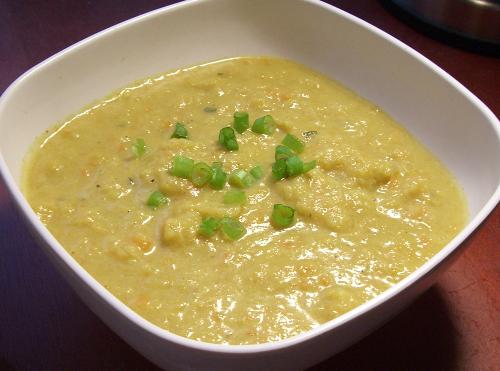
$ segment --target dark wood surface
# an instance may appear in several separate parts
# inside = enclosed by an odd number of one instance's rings
[[[311,370],[500,370],[500,302],[499,298],[500,266],[499,240],[500,234],[500,211],[498,207],[469,242],[466,251],[441,278],[438,283],[403,312],[383,327],[347,350],[316,366]],[[76,296],[37,246],[15,210],[3,184],[0,179],[0,370],[156,370],[155,366],[133,350],[105,326]],[[58,51],[98,31],[134,16],[172,3],[158,0],[129,1],[109,0],[68,1],[0,0],[0,93],[22,72]],[[443,68],[467,87],[490,107],[496,115],[500,117],[500,59],[451,47],[419,32],[376,0],[338,0],[331,3],[377,26],[408,44]]]

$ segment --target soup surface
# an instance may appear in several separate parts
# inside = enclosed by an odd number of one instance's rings
[[[266,57],[242,57],[214,62],[171,72],[130,85],[47,131],[37,140],[25,163],[24,190],[35,212],[57,239],[84,268],[129,307],[154,324],[185,337],[213,343],[250,344],[276,341],[308,330],[338,316],[371,299],[414,271],[443,247],[466,222],[466,204],[457,182],[437,159],[381,109],[332,80],[294,62]],[[220,190],[186,179],[173,175],[173,160],[179,156],[208,164],[220,162],[225,173],[262,167],[262,178],[239,172],[252,181],[242,186],[235,177]],[[294,174],[279,180],[273,174],[276,148],[289,133],[305,144],[304,152],[292,154],[306,163],[316,159],[316,168]],[[248,130],[234,135],[240,149],[229,151],[218,141],[220,129],[232,125],[234,112],[248,112],[251,121],[270,114],[277,128],[269,135]],[[295,211],[294,216],[280,215],[290,227],[280,226],[272,216],[274,204],[286,205]],[[231,217],[233,230],[246,230],[231,239],[231,230],[215,229],[222,218]],[[209,237],[200,233],[200,223],[209,216],[215,221]],[[171,137],[177,122],[184,123],[188,139]],[[151,201],[151,193],[158,191],[161,197]]]

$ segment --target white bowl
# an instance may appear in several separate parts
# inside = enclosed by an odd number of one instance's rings
[[[431,285],[460,249],[460,245],[484,219],[500,199],[500,145],[499,122],[486,106],[460,84],[434,64],[410,48],[376,28],[334,7],[312,0],[194,0],[155,11],[110,28],[68,48],[38,65],[20,77],[5,91],[0,101],[0,171],[20,211],[45,250],[85,302],[115,331],[132,346],[158,365],[174,369],[206,369],[227,370],[260,369],[285,370],[302,369],[333,355],[367,334],[400,310]],[[135,80],[175,68],[237,55],[275,55],[301,62],[336,79],[382,107],[406,127],[441,159],[454,173],[465,190],[470,208],[470,222],[450,243],[418,270],[379,296],[344,315],[301,335],[274,343],[245,346],[216,345],[189,340],[170,333],[150,323],[133,312],[90,276],[60,245],[37,218],[19,189],[22,159],[32,142],[43,130],[92,101]]]

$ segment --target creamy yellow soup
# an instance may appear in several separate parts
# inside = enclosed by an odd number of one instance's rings
[[[414,271],[443,247],[466,222],[466,202],[454,178],[436,158],[382,110],[336,82],[301,65],[286,60],[263,57],[245,57],[219,61],[174,71],[138,82],[99,101],[40,136],[27,158],[24,175],[24,190],[35,212],[56,238],[81,265],[119,299],[149,321],[178,335],[208,343],[249,344],[277,341],[307,331],[370,300]],[[236,187],[226,184],[221,191],[172,175],[172,161],[178,154],[206,164],[221,162],[225,173],[261,166],[265,175],[243,190],[246,200],[243,204],[224,204],[224,194]],[[287,133],[296,136],[306,145],[299,157],[305,162],[316,160],[315,169],[277,181],[272,174],[275,150]],[[277,128],[271,135],[254,133],[251,129],[235,136],[240,150],[228,151],[218,141],[220,128],[232,125],[234,111],[248,112],[251,125],[259,116],[272,115]],[[219,230],[209,238],[198,233],[201,222],[205,217],[237,219],[246,230],[242,238],[233,240]],[[281,228],[270,222],[274,204],[283,204],[296,210],[291,227]],[[156,207],[147,205],[151,192],[160,191],[169,201]],[[189,139],[170,138],[177,122],[184,123]],[[144,153],[137,153],[137,139],[144,139]]]

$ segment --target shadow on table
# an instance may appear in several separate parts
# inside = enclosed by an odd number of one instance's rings
[[[361,370],[377,371],[422,370],[430,369],[444,371],[457,369],[458,348],[456,341],[456,331],[449,314],[447,306],[438,287],[434,286],[424,294],[405,310],[381,328],[341,353],[308,370],[311,371],[336,370],[348,371]]]
[[[16,369],[11,365],[0,355],[0,370],[5,371],[15,371]]]

